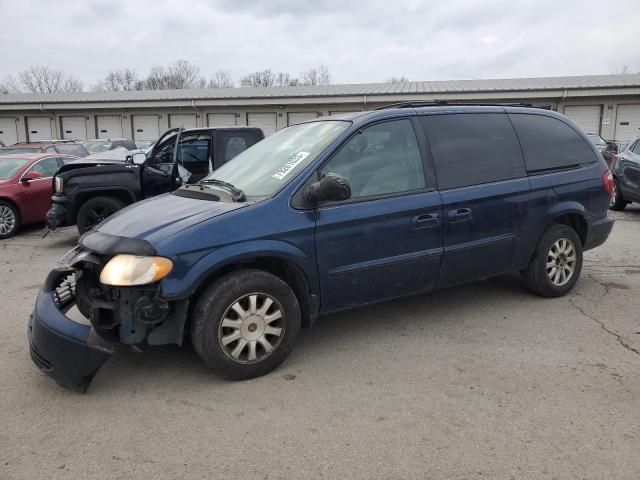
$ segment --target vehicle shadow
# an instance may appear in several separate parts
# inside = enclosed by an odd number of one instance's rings
[[[431,329],[441,328],[443,323],[466,321],[470,311],[481,314],[500,302],[518,303],[524,299],[534,302],[537,298],[524,289],[518,274],[507,274],[498,277],[452,288],[402,298],[321,317],[313,328],[303,330],[293,353],[283,366],[271,375],[304,369],[320,359],[328,357],[339,351],[343,357],[353,355],[352,362],[359,362],[359,353],[352,348],[354,344],[381,341],[394,336],[405,336],[422,329],[421,335],[428,335]],[[206,369],[191,346],[190,339],[186,337],[182,348],[177,346],[150,347],[140,354],[120,346],[97,376],[89,391],[137,391],[150,388],[163,390],[176,388],[187,391],[235,383],[223,380]],[[255,379],[243,383],[265,380]]]

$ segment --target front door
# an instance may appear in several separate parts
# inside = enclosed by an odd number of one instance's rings
[[[376,124],[361,130],[344,143],[337,152],[319,171],[319,177],[328,173],[335,173],[347,178],[352,190],[351,200],[320,206],[317,211],[315,236],[317,260],[321,286],[321,310],[325,312],[431,289],[437,280],[442,251],[441,197],[426,180],[422,159],[412,124],[408,118]]]
[[[59,161],[56,157],[42,159],[35,164],[25,173],[25,175],[31,172],[38,172],[42,177],[26,182],[20,182],[20,202],[22,207],[23,217],[23,222],[27,223],[43,221],[51,204],[52,188],[52,179],[60,165]]]
[[[421,117],[421,123],[426,132],[434,163],[443,206],[444,238],[444,255],[438,287],[443,287],[487,277],[510,270],[514,261],[516,244],[525,227],[530,193],[530,185],[525,168],[524,159],[514,129],[505,113],[493,113],[432,115]]]
[[[179,173],[174,170],[173,156],[176,136],[174,135],[158,145],[144,163],[142,174],[142,186],[145,198],[151,197],[174,190],[180,184]],[[202,133],[194,133],[181,136],[177,153],[177,161],[188,173],[187,183],[196,183],[210,172],[212,145],[210,134]]]

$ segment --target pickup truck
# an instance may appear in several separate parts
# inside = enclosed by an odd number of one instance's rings
[[[195,183],[240,153],[264,138],[262,129],[248,127],[221,128],[171,129],[164,133],[147,154],[130,152],[127,156],[106,155],[100,159],[85,159],[67,164],[59,169],[53,180],[52,204],[46,216],[46,224],[50,231],[62,226],[77,225],[78,233],[83,234],[117,211],[135,202],[175,190],[184,183]],[[179,138],[177,150],[175,138]]]

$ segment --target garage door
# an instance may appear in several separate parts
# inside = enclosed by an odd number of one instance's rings
[[[640,136],[640,104],[636,104],[632,105],[618,105],[617,114],[615,133],[615,139],[623,142],[631,140],[633,138]]]
[[[196,114],[178,114],[174,115],[169,115],[169,122],[170,128],[178,128],[182,126],[186,129],[189,128],[196,128]]]
[[[237,126],[237,118],[235,113],[211,113],[207,115],[207,125],[212,128],[219,127],[230,127]]]
[[[123,138],[122,125],[122,119],[120,115],[100,115],[96,116],[97,134],[97,138],[101,139],[118,138]]]
[[[17,143],[17,139],[16,118],[8,117],[0,117],[0,140],[6,145],[11,145]]]
[[[274,113],[247,113],[247,125],[261,128],[266,136],[273,134],[277,131],[276,114]]]
[[[26,117],[27,124],[28,140],[32,142],[52,139],[51,120],[49,117]]]
[[[86,124],[84,116],[66,116],[61,118],[61,130],[63,139],[69,139],[86,140],[87,137],[86,132]]]
[[[134,141],[153,141],[159,139],[159,119],[157,115],[133,115],[133,123]]]
[[[289,112],[288,115],[288,126],[294,125],[300,123],[310,120],[316,119],[319,116],[317,112]]]
[[[598,134],[600,133],[601,111],[601,106],[597,105],[598,106],[566,106],[563,114],[571,119],[586,133]]]

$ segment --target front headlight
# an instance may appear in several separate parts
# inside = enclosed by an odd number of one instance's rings
[[[64,183],[62,178],[58,176],[57,176],[55,177],[54,178],[54,190],[57,194],[58,193],[62,192]]]
[[[172,261],[163,257],[140,256],[125,254],[114,256],[103,269],[100,275],[100,282],[107,285],[116,286],[127,286],[144,285],[156,282],[164,278],[171,272],[173,265]]]

